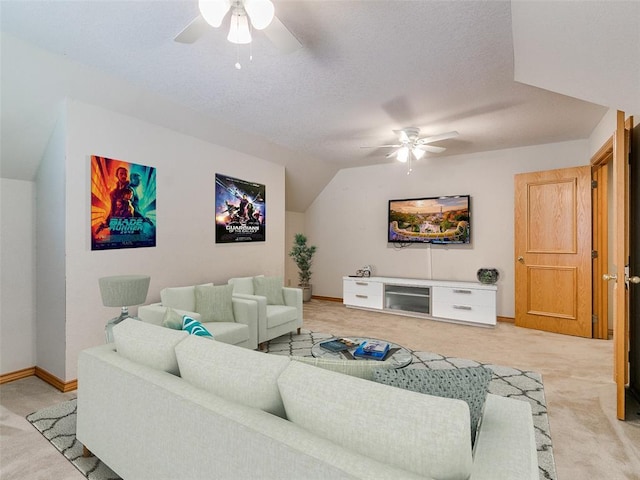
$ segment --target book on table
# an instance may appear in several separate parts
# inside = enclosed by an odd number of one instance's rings
[[[325,349],[334,352],[338,352],[342,351],[347,350],[358,345],[358,343],[350,339],[346,338],[338,338],[319,343],[320,346]]]
[[[384,360],[386,356],[389,351],[390,347],[389,343],[377,340],[371,340],[362,343],[354,352],[353,354],[355,357],[379,360]]]

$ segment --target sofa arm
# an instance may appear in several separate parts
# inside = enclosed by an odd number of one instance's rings
[[[144,322],[162,326],[165,313],[168,307],[164,306],[160,303],[157,303],[138,307],[138,317]],[[180,315],[187,315],[200,322],[201,317],[199,313],[176,309],[172,309]]]
[[[478,436],[474,448],[474,458],[470,480],[493,480],[497,479],[512,480],[537,480],[539,476],[536,445],[531,406],[528,402],[494,395],[488,393]]]
[[[267,322],[267,308],[266,297],[254,295],[246,294],[238,294],[234,293],[233,298],[248,300],[255,302],[257,306],[258,322],[257,330],[258,334],[258,338],[266,338]]]
[[[282,288],[285,305],[297,307],[296,308],[298,311],[298,318],[296,323],[298,328],[301,328],[303,324],[303,296],[302,289],[298,288],[288,287],[284,287]]]
[[[233,310],[235,322],[244,324],[249,327],[249,348],[256,350],[258,343],[258,304],[256,301],[234,297],[232,300],[233,304]]]

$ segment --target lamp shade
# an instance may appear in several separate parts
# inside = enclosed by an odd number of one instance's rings
[[[252,39],[249,28],[248,19],[245,13],[241,12],[242,13],[234,13],[231,18],[230,27],[227,39],[232,43],[239,44],[246,44],[251,43]]]
[[[125,307],[143,304],[145,302],[150,282],[150,276],[140,275],[124,275],[118,276],[103,277],[99,279],[99,284],[103,305],[109,307]]]

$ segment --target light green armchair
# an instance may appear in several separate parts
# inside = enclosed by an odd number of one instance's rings
[[[265,342],[293,331],[299,333],[303,323],[303,313],[302,290],[298,288],[283,287],[282,277],[274,277],[257,276],[253,277],[242,277],[229,279],[228,283],[233,285],[233,298],[251,300],[256,302],[258,311],[258,345],[262,350]]]

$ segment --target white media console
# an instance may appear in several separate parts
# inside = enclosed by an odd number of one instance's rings
[[[382,277],[343,277],[343,303],[348,307],[380,311],[396,314],[484,326],[496,326],[496,285],[490,285],[474,282],[468,282]]]

